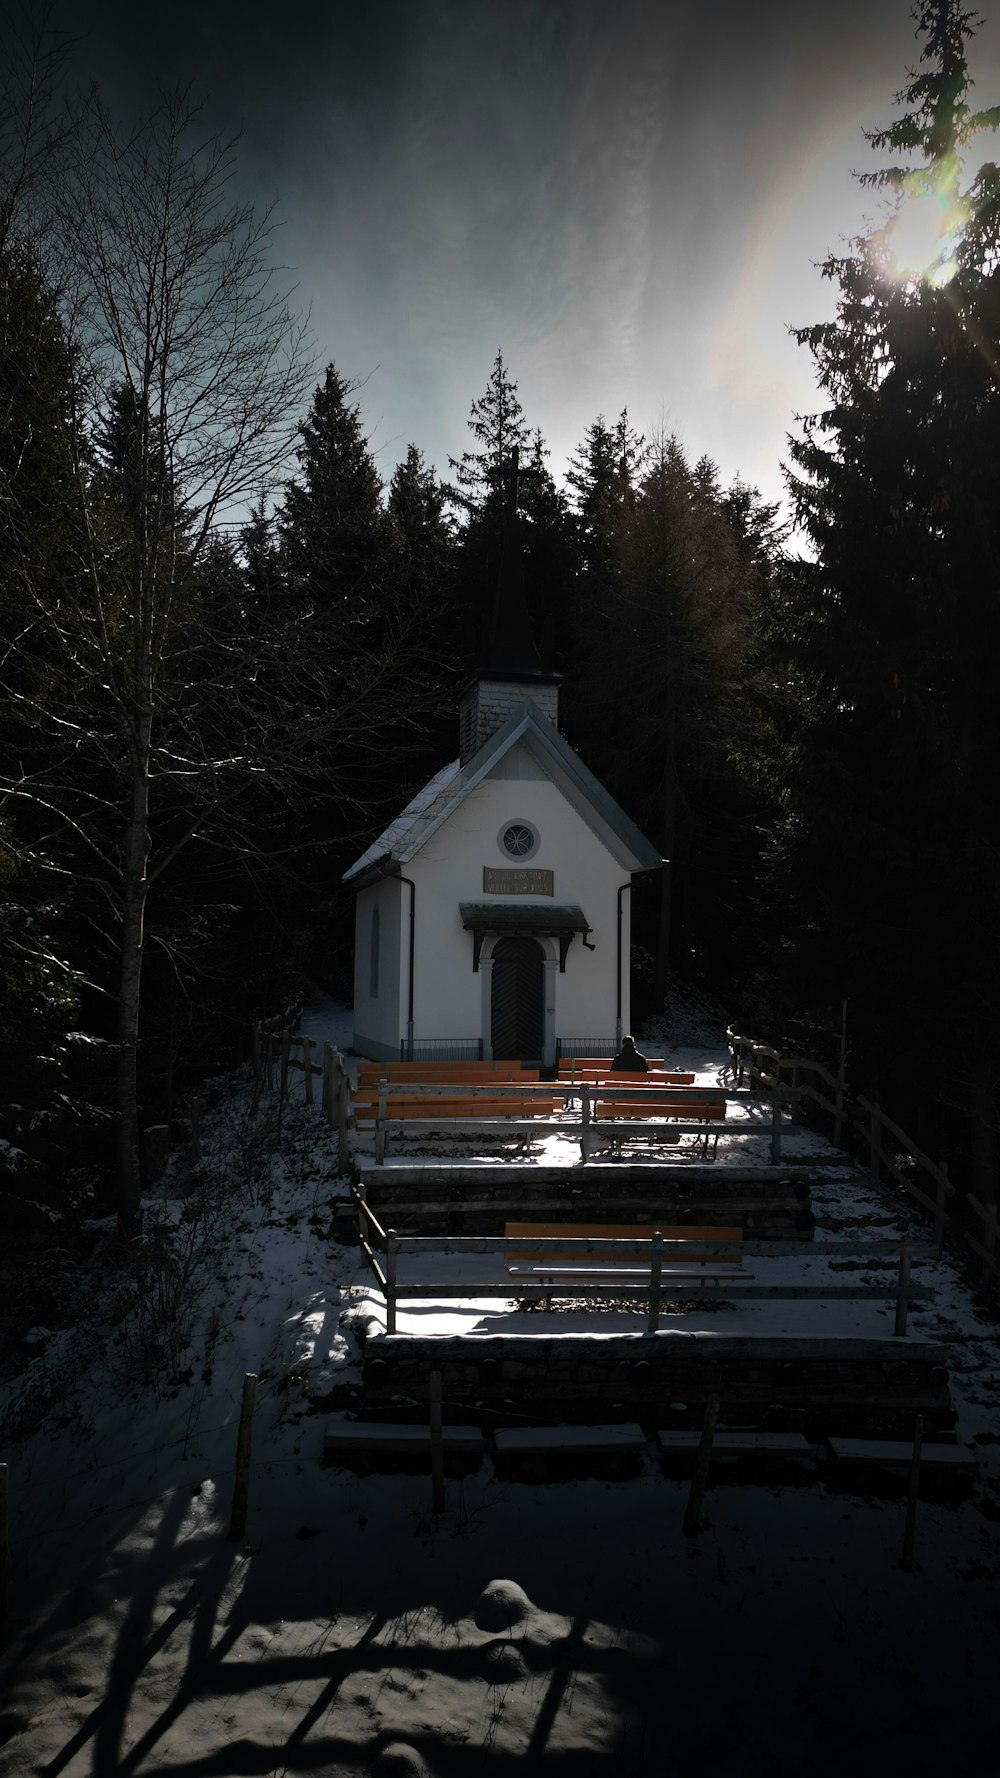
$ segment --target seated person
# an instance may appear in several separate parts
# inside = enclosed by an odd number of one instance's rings
[[[621,1048],[611,1063],[611,1072],[648,1072],[648,1062],[646,1056],[637,1051],[633,1036],[629,1034],[623,1037]]]

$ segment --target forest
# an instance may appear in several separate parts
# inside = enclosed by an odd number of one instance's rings
[[[826,262],[837,314],[796,334],[814,364],[818,410],[791,430],[787,471],[790,517],[667,433],[643,438],[629,412],[595,415],[560,482],[500,343],[469,416],[454,415],[455,455],[440,474],[414,440],[383,485],[350,365],[317,366],[275,264],[273,221],[232,199],[235,142],[202,139],[190,99],[167,95],[138,128],[120,124],[97,95],[69,104],[56,51],[37,43],[30,78],[11,75],[0,150],[0,1225],[8,1235],[56,1228],[61,1218],[116,1209],[123,1236],[139,1226],[142,1128],[177,1118],[199,1083],[245,1056],[250,1024],[295,1004],[308,983],[348,996],[353,912],[339,876],[416,788],[455,752],[457,692],[478,666],[497,584],[503,469],[518,449],[520,572],[539,656],[563,677],[562,722],[569,740],[670,864],[635,890],[634,1019],[659,1011],[676,983],[698,987],[739,1028],[833,1063],[846,1019],[848,1074],[985,1201],[997,1200],[1000,1055],[1000,584],[1000,172],[976,155],[977,137],[1000,126],[1000,107],[973,111],[968,59],[975,18],[952,0],[917,6],[921,51],[890,126],[870,136],[886,165],[867,181],[889,200],[887,218]],[[931,249],[915,270],[901,252],[910,217],[929,219]]]

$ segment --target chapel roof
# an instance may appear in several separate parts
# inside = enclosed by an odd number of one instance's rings
[[[343,880],[358,888],[381,877],[397,874],[513,748],[523,743],[626,872],[654,869],[662,862],[657,851],[529,697],[517,704],[506,721],[463,765],[455,759],[431,779],[346,873]]]

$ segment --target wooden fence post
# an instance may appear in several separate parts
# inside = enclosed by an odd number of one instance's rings
[[[339,1069],[337,1084],[338,1163],[339,1173],[346,1174],[349,1170],[349,1133],[350,1117],[349,1084],[347,1075],[341,1062]]]
[[[881,1168],[880,1117],[879,1105],[875,1102],[871,1102],[869,1106],[870,1120],[870,1149],[869,1172],[870,1181],[874,1185],[879,1184]]]
[[[436,1517],[444,1512],[444,1465],[442,1403],[442,1373],[438,1370],[432,1370],[429,1379],[429,1412],[432,1491],[432,1512]]]
[[[663,1237],[659,1231],[655,1231],[652,1240],[649,1297],[647,1321],[647,1332],[652,1333],[657,1332],[662,1276]]]
[[[9,1471],[6,1463],[0,1463],[0,1629],[5,1624],[8,1612],[9,1594],[10,1546],[9,1541]]]
[[[581,1123],[581,1147],[582,1159],[585,1164],[589,1161],[591,1152],[591,1138],[590,1134],[591,1114],[591,1100],[589,1084],[583,1082],[580,1089]]]
[[[289,1032],[286,1028],[281,1035],[280,1055],[281,1061],[279,1088],[280,1102],[284,1102],[287,1092],[287,1085],[289,1062],[290,1040]]]
[[[706,1484],[715,1430],[720,1409],[720,1398],[716,1393],[708,1398],[691,1487],[683,1522],[684,1535],[693,1536],[699,1531],[701,1504]]]
[[[844,1117],[845,1081],[842,1075],[837,1078],[835,1101],[835,1107],[833,1131],[833,1145],[839,1149],[842,1140]]]
[[[355,1188],[358,1207],[358,1226],[359,1238],[368,1241],[368,1230],[363,1207],[366,1203],[366,1189],[363,1182],[359,1182]]]
[[[397,1236],[395,1230],[389,1229],[386,1234],[386,1335],[396,1334],[396,1329]]]
[[[772,1104],[771,1140],[770,1147],[771,1163],[776,1166],[780,1165],[781,1155],[781,1111],[780,1090],[776,1082]]]
[[[305,1103],[310,1106],[314,1105],[313,1067],[312,1056],[313,1039],[302,1033],[301,1040],[303,1051],[303,1064],[305,1088]]]
[[[375,1134],[375,1154],[376,1164],[380,1165],[384,1163],[386,1147],[385,1119],[386,1110],[387,1083],[384,1079],[379,1081],[378,1090],[377,1115]]]
[[[904,1533],[903,1550],[900,1565],[905,1572],[912,1572],[915,1540],[915,1531],[924,1420],[923,1414],[917,1414],[915,1422]]]
[[[244,1377],[236,1456],[236,1467],[228,1539],[232,1541],[240,1541],[245,1534],[247,1517],[252,1428],[257,1382],[257,1375],[248,1372]]]
[[[946,1215],[945,1203],[948,1187],[948,1161],[941,1161],[939,1165],[940,1177],[937,1182],[934,1217],[934,1242],[940,1253],[943,1244]]]
[[[327,1040],[324,1044],[321,1084],[321,1110],[328,1123],[332,1125],[335,1120],[334,1104],[335,1088],[333,1065],[333,1047]]]
[[[985,1288],[995,1281],[996,1265],[996,1246],[998,1230],[998,1209],[995,1202],[983,1207],[976,1200],[969,1198],[983,1220],[985,1253],[982,1258],[980,1281]]]
[[[894,1337],[905,1336],[907,1330],[908,1292],[910,1282],[911,1246],[909,1239],[905,1237],[901,1241],[895,1309]]]
[[[189,1109],[190,1132],[189,1141],[189,1159],[191,1163],[196,1165],[201,1159],[200,1122],[200,1100],[198,1095],[194,1094],[190,1100]]]

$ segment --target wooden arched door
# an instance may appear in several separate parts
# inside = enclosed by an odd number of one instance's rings
[[[541,946],[533,939],[526,937],[511,937],[498,940],[493,950],[491,1017],[491,1037],[493,1057],[499,1060],[539,1061],[543,1054],[544,956]]]

